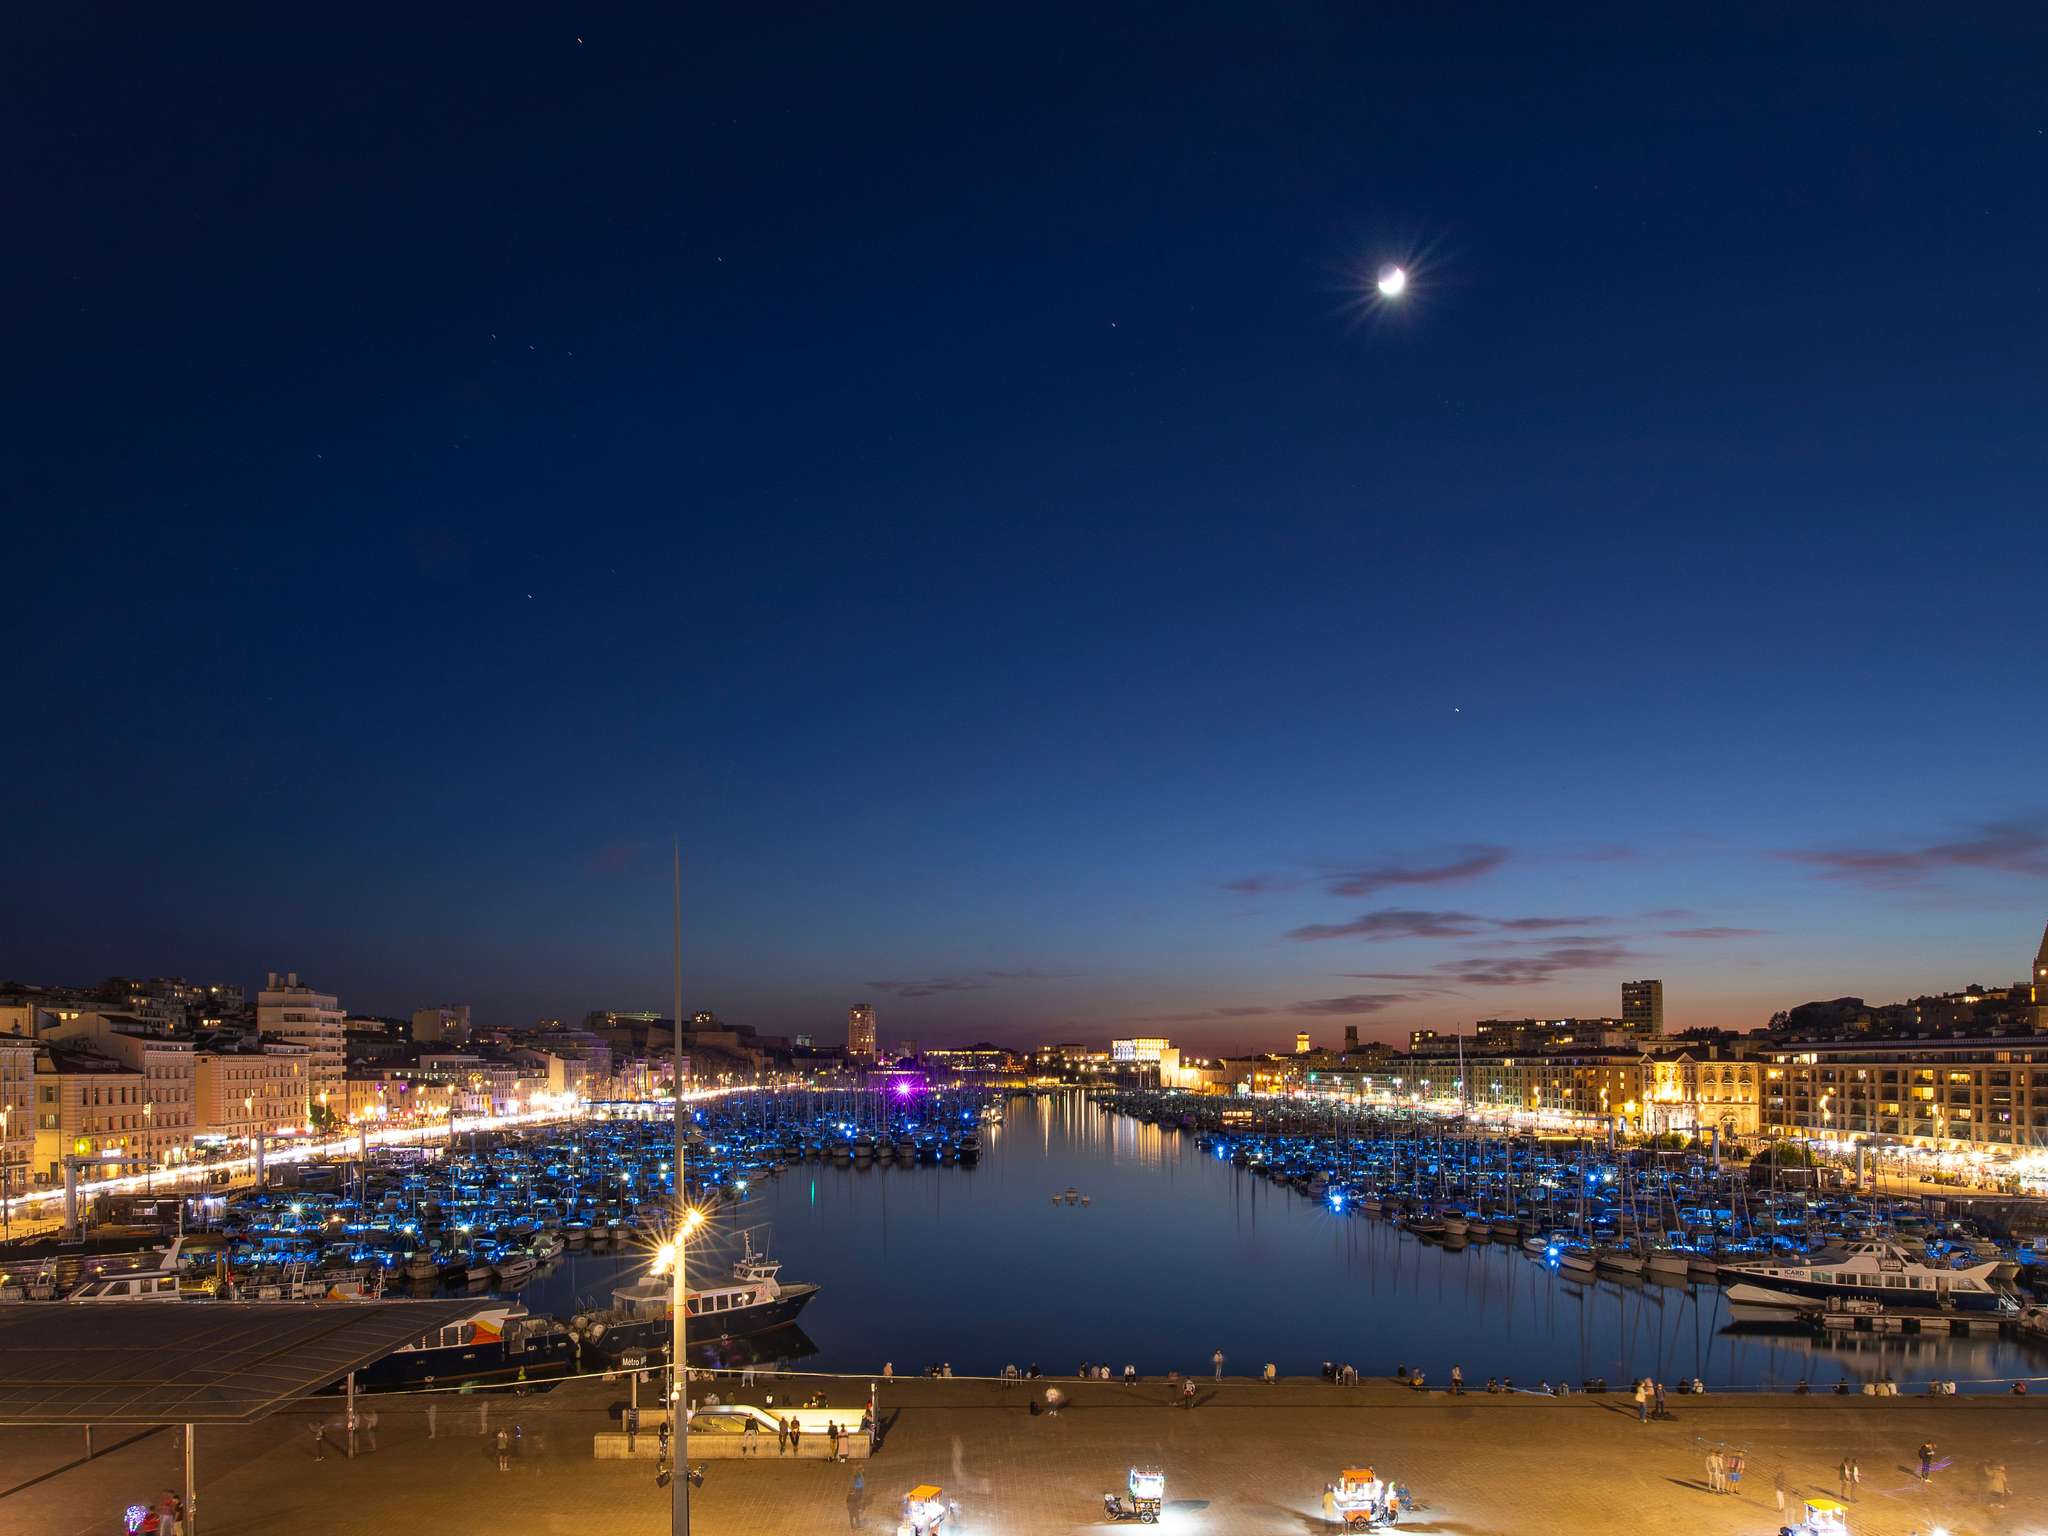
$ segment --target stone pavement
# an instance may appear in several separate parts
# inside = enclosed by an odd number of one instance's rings
[[[880,1382],[885,1441],[873,1461],[847,1464],[759,1460],[714,1462],[692,1500],[695,1536],[891,1536],[901,1493],[920,1480],[940,1483],[960,1507],[958,1536],[1040,1536],[1103,1528],[1100,1496],[1136,1461],[1158,1462],[1168,1473],[1164,1536],[1320,1536],[1320,1490],[1344,1466],[1366,1463],[1411,1487],[1420,1505],[1401,1529],[1464,1536],[1558,1530],[1581,1536],[1775,1532],[1774,1480],[1782,1473],[1789,1491],[1834,1493],[1842,1455],[1860,1460],[1864,1486],[1850,1519],[1855,1536],[1906,1536],[1943,1527],[1954,1536],[2032,1536],[2048,1526],[2048,1401],[2001,1398],[1912,1399],[1734,1396],[1673,1400],[1674,1422],[1640,1425],[1626,1396],[1551,1398],[1415,1394],[1380,1381],[1346,1389],[1315,1381],[1203,1383],[1196,1409],[1175,1408],[1167,1384],[1056,1383],[1071,1401],[1056,1417],[1029,1415],[1030,1391],[976,1381]],[[589,1381],[526,1397],[362,1398],[377,1420],[352,1463],[339,1450],[339,1402],[331,1399],[246,1429],[199,1431],[200,1536],[394,1536],[398,1533],[647,1536],[666,1530],[667,1500],[645,1463],[594,1460],[590,1438],[624,1394],[618,1384]],[[180,1483],[178,1435],[100,1429],[96,1458],[84,1463],[79,1431],[0,1430],[0,1533],[75,1536],[117,1532],[121,1508]],[[1704,1453],[1715,1445],[1745,1449],[1749,1470],[1739,1497],[1706,1492]],[[1953,1463],[1924,1486],[1913,1472],[1913,1451],[1930,1437]],[[776,1387],[778,1397],[820,1386],[837,1402],[866,1384],[796,1378]],[[490,1441],[505,1423],[521,1429],[512,1470],[498,1472]],[[2002,1508],[1987,1499],[1985,1467],[2004,1463],[2014,1491]],[[314,1459],[314,1419],[331,1421],[325,1460]],[[865,1476],[865,1503],[851,1494],[855,1473]]]

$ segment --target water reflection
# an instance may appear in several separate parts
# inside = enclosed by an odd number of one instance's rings
[[[1543,1380],[1698,1376],[1713,1387],[1775,1387],[1873,1377],[2009,1378],[2032,1370],[2031,1346],[2004,1339],[1732,1332],[1720,1288],[1553,1274],[1515,1248],[1485,1243],[1450,1252],[1379,1221],[1349,1217],[1197,1151],[1191,1138],[1103,1112],[1073,1095],[1010,1104],[1006,1124],[986,1127],[979,1167],[798,1165],[750,1191],[745,1205],[720,1217],[718,1241],[736,1246],[742,1230],[773,1246],[787,1277],[825,1287],[801,1320],[821,1369],[910,1371],[947,1361],[961,1374],[991,1372],[1010,1362],[1067,1374],[1083,1360],[1206,1373],[1211,1350],[1223,1348],[1233,1372],[1251,1374],[1271,1360],[1285,1373],[1314,1373],[1325,1360],[1383,1376],[1404,1363],[1442,1379],[1455,1361],[1471,1383],[1503,1375],[1526,1387]],[[561,1315],[604,1298],[627,1261],[609,1255],[576,1255],[525,1293],[531,1306]],[[712,1247],[697,1273],[722,1276],[726,1255]],[[1090,1202],[1066,1204],[1069,1186]]]

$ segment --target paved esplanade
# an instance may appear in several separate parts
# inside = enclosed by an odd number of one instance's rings
[[[1858,1458],[1863,1486],[1850,1520],[1856,1536],[1904,1536],[1941,1526],[1958,1536],[2021,1536],[2048,1526],[2048,1400],[1737,1396],[1671,1399],[1674,1421],[1641,1425],[1626,1394],[1563,1399],[1413,1393],[1378,1380],[1352,1389],[1311,1381],[1203,1383],[1197,1408],[1179,1409],[1167,1384],[1057,1384],[1071,1400],[1056,1418],[1027,1414],[1028,1389],[977,1382],[880,1382],[886,1440],[873,1461],[777,1463],[772,1438],[755,1461],[714,1461],[693,1500],[695,1536],[814,1536],[848,1529],[891,1536],[903,1491],[933,1481],[960,1504],[960,1536],[1048,1536],[1103,1525],[1101,1499],[1135,1461],[1157,1461],[1167,1472],[1166,1532],[1310,1535],[1321,1530],[1320,1491],[1344,1467],[1363,1463],[1411,1486],[1421,1506],[1402,1528],[1467,1536],[1548,1531],[1635,1536],[1776,1531],[1774,1480],[1782,1471],[1794,1513],[1799,1492],[1835,1493],[1842,1456]],[[616,1425],[605,1409],[624,1395],[620,1385],[586,1381],[533,1397],[364,1398],[378,1420],[353,1464],[343,1457],[338,1401],[200,1440],[201,1536],[355,1536],[492,1531],[648,1536],[667,1530],[666,1500],[649,1463],[593,1460],[591,1434]],[[124,1504],[158,1497],[179,1480],[177,1436],[163,1431],[134,1439],[103,1428],[96,1459],[44,1476],[81,1454],[77,1431],[4,1431],[0,1444],[1,1530],[73,1536],[116,1531]],[[1747,1471],[1739,1497],[1707,1492],[1705,1453],[1717,1444],[1747,1451]],[[822,1388],[840,1402],[866,1383],[786,1378],[776,1396]],[[1953,1463],[1922,1485],[1914,1454],[1930,1438]],[[515,1423],[522,1431],[510,1471],[497,1470],[495,1431]],[[2002,1506],[1988,1496],[1988,1470],[2005,1465],[2012,1491]],[[329,1418],[325,1459],[316,1461],[312,1423]],[[850,1498],[856,1472],[866,1479],[865,1507]]]

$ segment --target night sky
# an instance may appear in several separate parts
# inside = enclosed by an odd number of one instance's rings
[[[1672,1024],[1753,1025],[1801,999],[2017,981],[2048,917],[2048,23],[2037,8],[1179,6],[514,8],[373,12],[45,6],[14,15],[0,92],[8,154],[4,834],[0,977],[82,983],[112,972],[245,981],[293,967],[364,1012],[467,999],[492,1023],[667,1004],[670,837],[684,842],[688,1002],[770,1030],[840,1031],[848,1002],[877,1002],[885,1040],[1100,1038],[1152,1027],[1192,1044],[1264,1045],[1527,1013],[1614,1013],[1623,978],[1663,976]],[[1384,261],[1414,274],[1399,307],[1370,294]]]

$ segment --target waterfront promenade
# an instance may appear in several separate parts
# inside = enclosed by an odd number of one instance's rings
[[[1411,1487],[1421,1506],[1401,1528],[1468,1536],[1556,1529],[1593,1536],[1637,1536],[1646,1529],[1746,1536],[1778,1528],[1773,1484],[1782,1473],[1791,1503],[1806,1490],[1834,1494],[1841,1457],[1856,1456],[1864,1481],[1850,1527],[1860,1536],[1904,1536],[1942,1526],[1954,1536],[2025,1536],[2048,1524],[2048,1400],[1731,1396],[1673,1400],[1674,1421],[1640,1425],[1625,1393],[1562,1399],[1414,1393],[1379,1379],[1348,1389],[1313,1380],[1201,1382],[1197,1408],[1176,1408],[1169,1385],[1055,1382],[1071,1401],[1056,1417],[1029,1414],[1025,1386],[915,1379],[879,1383],[885,1440],[872,1461],[776,1461],[772,1438],[757,1461],[714,1461],[692,1502],[698,1536],[810,1536],[841,1530],[891,1536],[901,1493],[918,1482],[938,1482],[960,1506],[959,1536],[1044,1536],[1104,1525],[1100,1498],[1134,1461],[1158,1462],[1168,1474],[1165,1532],[1315,1536],[1322,1528],[1319,1493],[1342,1467],[1367,1463]],[[607,1536],[652,1536],[666,1529],[666,1502],[648,1463],[594,1460],[591,1435],[609,1427],[622,1384],[587,1381],[528,1397],[362,1398],[378,1420],[352,1463],[341,1454],[338,1401],[328,1399],[248,1429],[200,1431],[200,1536],[363,1536],[515,1528],[525,1536],[604,1530]],[[157,1496],[180,1480],[177,1436],[102,1429],[90,1464],[76,1431],[4,1431],[0,1444],[0,1529],[61,1536],[115,1531],[124,1504]],[[823,1390],[836,1402],[865,1396],[865,1380],[764,1377],[744,1400]],[[1705,1453],[1717,1444],[1747,1452],[1747,1474],[1739,1497],[1707,1492]],[[1953,1463],[1922,1485],[1913,1466],[1917,1446],[1930,1438]],[[495,1430],[517,1423],[520,1448],[507,1472],[496,1467]],[[2004,1464],[2013,1490],[2002,1506],[1988,1497],[1988,1467]],[[324,1460],[314,1459],[314,1417],[332,1422]],[[729,1380],[695,1388],[735,1396]],[[851,1493],[856,1472],[865,1478],[865,1501]]]

